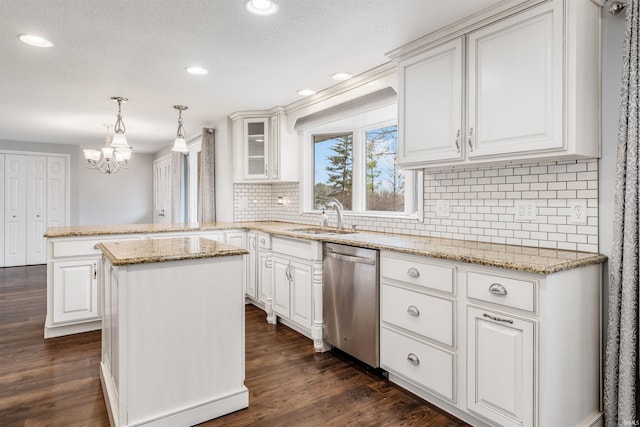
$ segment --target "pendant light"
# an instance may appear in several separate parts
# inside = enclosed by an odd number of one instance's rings
[[[114,126],[114,130],[115,134],[111,143],[111,147],[123,150],[132,149],[128,144],[125,134],[125,128],[124,124],[122,120],[121,107],[121,102],[127,102],[129,99],[122,97],[111,97],[112,100],[118,103],[118,107],[117,118],[116,122]]]
[[[182,123],[182,111],[188,109],[188,107],[183,105],[174,105],[173,108],[179,111],[177,135],[173,146],[172,151],[183,153],[188,153],[189,150],[186,144],[185,135],[184,129]]]

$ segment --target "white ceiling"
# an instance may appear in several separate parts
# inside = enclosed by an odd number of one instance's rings
[[[187,138],[198,134],[202,126],[218,123],[233,111],[284,106],[301,99],[296,92],[300,88],[325,89],[336,83],[330,77],[333,72],[344,71],[359,74],[387,62],[386,53],[441,27],[503,1],[490,0],[278,0],[280,12],[272,17],[253,16],[246,11],[241,0],[0,0],[0,140],[75,144],[83,147],[100,146],[103,141],[104,129],[102,123],[114,123],[117,105],[110,100],[111,95],[129,97],[129,102],[123,105],[123,117],[129,142],[137,152],[153,153],[171,146],[177,127],[177,112],[172,107],[175,103],[189,106],[183,115]],[[22,33],[38,34],[48,39],[56,45],[47,49],[31,47],[19,41],[17,35]],[[200,64],[211,71],[205,77],[185,73],[185,66]]]

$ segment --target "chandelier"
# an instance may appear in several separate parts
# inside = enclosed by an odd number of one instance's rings
[[[86,167],[97,170],[105,174],[114,174],[124,168],[128,168],[132,152],[132,148],[128,144],[125,134],[125,127],[122,120],[121,107],[121,102],[127,102],[127,98],[119,97],[112,97],[111,99],[118,103],[117,119],[114,128],[114,136],[112,141],[109,134],[109,128],[113,125],[109,124],[103,124],[107,129],[105,137],[105,146],[101,150],[87,149],[83,150],[86,163]]]

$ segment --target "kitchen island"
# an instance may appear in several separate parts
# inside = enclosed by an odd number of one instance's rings
[[[173,238],[102,242],[96,246],[102,251],[101,283],[102,287],[101,309],[103,314],[102,331],[102,359],[100,367],[102,385],[110,421],[113,426],[154,425],[192,425],[248,407],[248,391],[244,384],[244,294],[241,281],[244,249],[200,237]]]

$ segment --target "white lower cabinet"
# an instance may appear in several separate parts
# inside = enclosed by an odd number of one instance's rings
[[[601,395],[601,295],[601,265],[594,264],[547,274],[540,274],[385,251],[381,251],[380,281],[381,285],[381,367],[389,372],[389,379],[474,426],[535,427],[578,427],[603,425],[603,416],[600,410]]]
[[[274,302],[273,307],[275,313],[291,320],[306,330],[310,330],[312,321],[312,271],[313,267],[310,263],[306,263],[293,259],[277,255],[272,255],[273,275]]]
[[[469,306],[467,315],[468,347],[467,367],[468,371],[467,402],[468,408],[503,426],[532,426],[534,407],[534,330],[535,322],[514,317],[507,314]]]
[[[98,269],[100,258],[96,257],[83,260],[53,262],[54,287],[53,292],[53,323],[61,323],[95,319],[100,317],[98,291]]]

